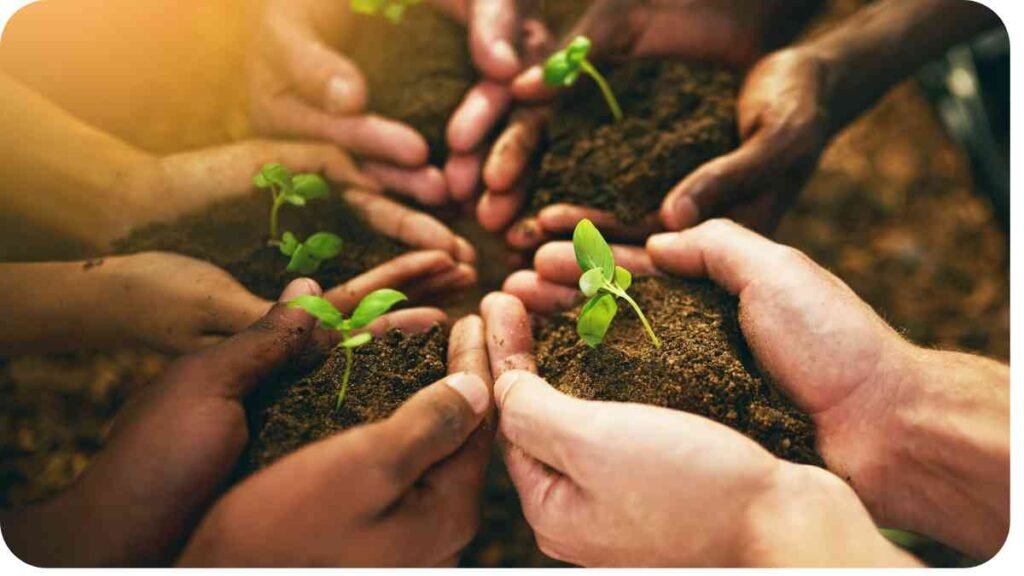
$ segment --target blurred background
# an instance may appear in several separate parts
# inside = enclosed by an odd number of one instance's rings
[[[803,250],[839,276],[907,337],[922,345],[975,352],[1009,361],[1009,38],[1000,31],[954,49],[894,91],[835,140],[795,208],[786,216],[776,238]],[[242,65],[247,0],[49,0],[30,5],[12,18],[0,42],[0,68],[79,117],[151,152],[164,153],[214,145],[254,135],[246,120]],[[131,390],[147,383],[168,360],[150,352],[126,351],[0,360],[0,507],[42,499],[67,484],[83,469],[102,442],[111,418]],[[495,465],[483,531],[463,562],[479,566],[529,566],[550,564],[535,548],[499,466]],[[906,534],[895,536],[936,565],[960,565],[967,560],[938,546]],[[863,4],[857,0],[830,0],[807,34],[827,29]],[[81,256],[79,248],[60,239],[48,239],[46,259]],[[31,239],[38,233],[0,213],[0,227],[8,237]],[[1,251],[4,259],[28,258],[10,244]],[[485,289],[500,284],[501,276],[484,277]]]

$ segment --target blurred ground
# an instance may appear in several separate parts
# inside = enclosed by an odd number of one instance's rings
[[[1008,240],[984,199],[974,191],[966,159],[944,133],[932,109],[913,83],[900,87],[835,141],[797,205],[784,221],[777,238],[803,250],[838,275],[911,340],[924,345],[975,352],[1009,361],[1009,269]],[[242,0],[132,0],[55,0],[35,5],[13,21],[0,45],[0,66],[75,113],[147,149],[162,152],[216,144],[248,135],[241,96]],[[153,353],[119,352],[11,359],[0,367],[0,507],[44,498],[71,482],[102,442],[108,423],[130,390],[149,381],[167,361]],[[470,552],[466,563],[485,566],[545,564],[510,498],[506,479],[496,470],[485,510],[484,534]],[[823,26],[857,6],[856,0],[833,0]],[[937,563],[956,563],[956,557],[940,557]]]

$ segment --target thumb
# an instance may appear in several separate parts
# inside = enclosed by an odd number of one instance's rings
[[[366,81],[357,66],[325,43],[318,37],[313,29],[297,26],[287,26],[282,32],[281,47],[282,65],[294,89],[309,102],[332,114],[345,115],[356,114],[364,110],[367,100]]]
[[[542,378],[528,371],[514,370],[505,373],[495,382],[494,391],[495,401],[500,413],[499,429],[504,442],[569,477],[577,477],[578,466],[573,457],[582,453],[584,436],[591,414],[586,402],[566,395],[556,390]]]
[[[262,318],[238,334],[217,345],[191,357],[189,385],[201,387],[205,395],[215,394],[230,398],[239,398],[245,395],[264,378],[302,350],[309,339],[315,324],[315,319],[301,310],[287,307],[287,302],[301,295],[319,295],[321,291],[318,285],[310,279],[300,278],[291,282],[283,292],[278,303]]]
[[[731,205],[747,198],[761,183],[762,176],[774,167],[778,160],[765,143],[764,137],[758,134],[735,151],[705,164],[677,185],[664,200],[660,212],[661,223],[669,230],[679,230],[694,226],[701,221],[720,214]]]

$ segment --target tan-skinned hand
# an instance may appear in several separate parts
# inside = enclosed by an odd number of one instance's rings
[[[646,248],[614,247],[616,262],[639,275],[663,274],[710,279],[740,299],[740,327],[758,363],[816,424],[819,450],[831,471],[848,480],[880,526],[912,530],[935,538],[979,558],[991,557],[1002,543],[1008,527],[1008,375],[1005,365],[966,355],[921,349],[905,341],[847,286],[795,249],[774,243],[730,221],[713,220],[686,231],[652,236]],[[532,312],[546,314],[575,305],[580,297],[576,284],[580,274],[570,242],[556,242],[543,246],[536,254],[534,271],[518,272],[507,279],[503,290],[520,298]]]

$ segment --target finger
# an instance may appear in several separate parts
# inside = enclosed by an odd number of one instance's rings
[[[466,154],[480,147],[489,133],[508,110],[512,98],[506,88],[500,84],[484,81],[474,86],[466,95],[452,116],[447,128],[447,138],[450,149],[456,153]]]
[[[454,201],[461,203],[471,200],[476,194],[480,181],[480,173],[483,160],[482,155],[478,153],[457,154],[450,157],[445,165],[444,171],[449,193]]]
[[[509,124],[496,140],[484,165],[483,176],[484,183],[489,189],[498,194],[512,190],[525,172],[528,164],[539,145],[550,110],[546,107],[536,107],[517,110]]]
[[[363,162],[363,171],[386,189],[414,200],[426,206],[439,206],[445,204],[449,199],[447,182],[443,173],[437,168],[433,166],[424,166],[412,169],[376,162]]]
[[[707,277],[736,296],[757,277],[775,277],[779,272],[776,261],[772,256],[780,250],[789,250],[731,221],[716,219],[704,223],[694,228],[674,233],[665,233],[653,236],[648,240],[647,250],[654,264],[668,273],[689,277]]]
[[[399,330],[405,334],[418,334],[426,332],[438,324],[445,324],[449,318],[442,310],[435,308],[415,308],[389,313],[371,323],[367,328],[374,336],[379,337],[393,330]]]
[[[262,128],[280,135],[318,139],[332,142],[351,152],[376,160],[410,168],[423,166],[427,162],[429,151],[425,139],[417,132],[406,125],[371,114],[341,117],[328,114],[312,106],[292,94],[281,94],[273,97],[260,121]]]
[[[537,252],[534,259],[534,268],[542,280],[565,286],[576,286],[582,272],[578,265],[573,244],[567,240],[545,244]],[[658,275],[658,269],[645,250],[639,247],[612,245],[612,250],[616,264],[628,270],[635,276],[645,276]]]
[[[525,217],[514,224],[509,228],[506,234],[506,242],[512,249],[524,251],[532,250],[549,240],[550,236],[536,217]]]
[[[516,12],[516,0],[470,0],[468,17],[470,52],[477,67],[485,76],[498,81],[507,81],[519,72],[521,66],[519,57],[514,47],[516,32],[518,28],[518,16]]]
[[[487,189],[477,203],[476,213],[479,224],[489,232],[497,232],[506,228],[515,220],[526,200],[526,192],[521,186],[517,186],[510,192],[499,194]]]
[[[469,315],[461,319],[453,326],[449,340],[448,355],[448,374],[454,374],[464,372],[477,375],[490,386],[492,381],[486,345],[485,328],[482,318],[475,315]]]
[[[417,210],[400,204],[384,196],[357,190],[349,190],[343,195],[347,202],[356,209],[369,225],[380,233],[416,248],[430,250],[441,250],[461,262],[472,263],[476,257],[475,251],[468,241],[455,235],[449,228],[435,218]]]
[[[784,162],[766,146],[763,136],[757,135],[734,152],[706,163],[677,185],[664,200],[659,217],[668,230],[680,230],[694,226],[702,220],[719,215],[732,203],[737,203],[747,198],[765,182],[765,174]]]
[[[425,278],[416,282],[406,292],[412,300],[427,300],[432,298],[439,301],[449,301],[461,292],[475,285],[478,280],[476,269],[467,264],[458,263],[454,268]]]
[[[490,366],[492,375],[496,378],[510,370],[519,370],[536,371],[536,364],[533,354],[533,340],[528,313],[520,300],[508,294],[497,292],[486,296],[481,303],[481,311],[486,329],[486,341]]]
[[[411,252],[401,255],[362,274],[345,283],[326,292],[323,296],[342,312],[350,312],[368,294],[378,289],[402,287],[406,284],[455,268],[456,264],[449,254],[436,250]]]
[[[394,497],[399,497],[421,479],[427,471],[459,450],[478,427],[491,407],[491,397],[489,385],[477,374],[462,372],[448,376],[442,380],[419,391],[386,420],[372,426],[368,431],[375,439],[372,443],[382,448],[378,456],[377,469],[383,473],[382,483]]]
[[[291,282],[282,293],[278,304],[266,315],[248,328],[217,346],[204,350],[185,361],[185,370],[195,371],[196,377],[181,379],[184,384],[200,394],[237,398],[242,397],[262,379],[300,351],[308,340],[316,322],[313,317],[301,310],[288,307],[286,303],[299,296],[320,294],[320,287],[310,279],[300,278]]]
[[[530,313],[537,314],[549,314],[570,309],[577,305],[582,299],[582,293],[575,288],[542,280],[536,272],[528,270],[522,270],[514,273],[507,278],[502,287],[502,291],[519,299]]]
[[[567,234],[571,233],[582,219],[590,219],[607,237],[625,241],[645,240],[650,235],[660,230],[657,213],[653,213],[636,224],[628,225],[621,223],[619,219],[609,212],[597,209],[567,204],[555,204],[546,207],[538,213],[538,220],[545,231],[552,235]]]
[[[581,448],[587,445],[586,431],[593,412],[586,403],[557,391],[535,373],[521,370],[513,370],[504,373],[496,380],[494,390],[495,403],[500,413],[499,428],[503,441],[521,450],[527,455],[572,478],[578,477],[576,462],[571,455],[581,453]]]
[[[279,49],[277,54],[284,72],[287,76],[292,87],[308,102],[331,114],[346,115],[359,113],[366,107],[367,93],[365,81],[357,66],[323,42],[317,35],[315,28],[309,24],[302,24],[292,21],[282,21],[269,28],[277,37]]]
[[[380,189],[380,184],[360,170],[350,156],[344,151],[335,146],[328,144],[276,142],[257,142],[239,144],[248,147],[255,152],[252,162],[247,166],[238,166],[249,171],[235,175],[234,182],[243,181],[269,162],[277,162],[289,167],[294,172],[322,173],[329,181],[349,184],[373,190]],[[226,166],[230,168],[231,164],[225,163],[217,166],[215,174],[223,174]]]
[[[552,100],[558,95],[558,89],[547,85],[543,79],[543,65],[533,65],[514,78],[509,87],[509,91],[515,100],[523,102],[534,103]]]

